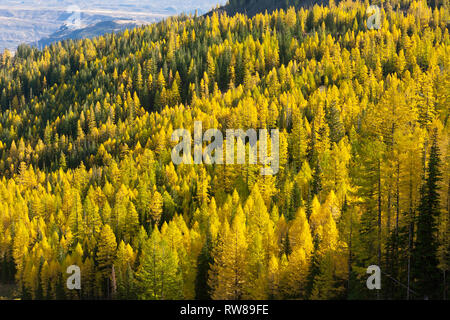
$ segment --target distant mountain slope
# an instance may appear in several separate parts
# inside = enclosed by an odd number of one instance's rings
[[[91,38],[99,36],[108,33],[118,32],[122,31],[126,29],[130,29],[146,24],[146,22],[142,22],[130,20],[114,20],[110,21],[102,21],[82,28],[76,29],[72,29],[65,25],[64,25],[56,32],[52,34],[48,37],[40,40],[37,45],[38,48],[42,48],[51,44],[55,42],[64,40],[69,39],[78,39]]]
[[[197,12],[201,14],[206,13],[218,4],[223,5],[227,0],[0,0],[0,54],[5,48],[14,52],[19,44],[26,43],[36,45],[42,38],[53,38],[54,33],[60,34],[60,28],[65,25],[70,24],[73,19],[79,19],[83,28],[101,21],[110,21],[122,19],[143,21],[150,23],[159,21],[169,16],[183,13],[187,14]]]
[[[227,12],[228,15],[233,15],[237,13],[242,13],[246,14],[251,17],[259,13],[263,13],[267,10],[269,13],[274,11],[278,9],[286,9],[292,6],[297,8],[302,7],[309,7],[315,4],[322,4],[327,5],[329,0],[261,0],[231,0],[225,5],[218,9],[219,12]]]

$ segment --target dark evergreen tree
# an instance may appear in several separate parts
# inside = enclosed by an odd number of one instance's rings
[[[412,270],[414,279],[415,291],[427,298],[438,298],[437,294],[441,290],[436,290],[440,285],[437,254],[438,246],[437,233],[438,229],[437,224],[437,218],[440,212],[439,189],[438,183],[441,179],[439,151],[437,143],[437,134],[435,131],[432,138],[432,143],[425,181],[421,189],[421,195],[420,204],[418,209],[416,237],[412,254],[413,268]]]
[[[340,112],[334,105],[327,110],[326,119],[330,130],[329,133],[330,141],[333,142],[337,143],[343,138],[345,134],[345,130],[340,118]]]
[[[213,262],[213,259],[211,255],[211,242],[210,235],[211,234],[207,233],[207,238],[199,255],[197,261],[197,273],[195,281],[195,291],[196,299],[201,300],[211,300],[210,293],[210,288],[208,284],[208,274],[210,266]]]
[[[322,184],[322,170],[320,165],[317,161],[316,163],[313,174],[312,187],[312,197],[317,196],[319,199],[320,201],[320,191],[321,193],[323,187]]]

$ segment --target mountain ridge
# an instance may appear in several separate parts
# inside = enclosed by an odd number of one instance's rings
[[[268,0],[230,0],[226,5],[222,6],[215,10],[210,11],[207,15],[210,15],[214,12],[221,12],[226,13],[229,15],[233,15],[238,13],[245,14],[251,17],[259,13],[263,13],[266,11],[270,13],[276,10],[283,9],[285,10],[291,7],[297,8],[304,7],[304,8],[311,7],[316,4],[328,5],[329,0],[288,0],[284,1]]]
[[[37,47],[41,49],[53,43],[70,39],[74,40],[88,38],[92,38],[103,35],[103,34],[120,32],[126,29],[131,29],[140,26],[148,24],[148,22],[131,20],[123,19],[118,19],[116,20],[109,20],[101,21],[76,29],[72,29],[68,26],[64,25],[57,31],[49,36],[38,41]]]

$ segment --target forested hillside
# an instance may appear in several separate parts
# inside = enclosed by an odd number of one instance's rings
[[[297,9],[304,8],[309,8],[315,5],[334,6],[340,2],[340,0],[263,0],[229,0],[226,4],[217,9],[218,12],[225,12],[229,15],[233,15],[237,13],[247,14],[250,18],[257,14],[266,12],[271,13],[277,10],[286,10],[292,7]],[[411,0],[392,0],[385,3],[386,8],[397,10],[406,10],[410,7]],[[448,6],[448,0],[427,0],[426,2],[431,8],[443,6]],[[383,1],[362,1],[365,3],[366,7],[372,4],[377,5],[385,2]]]
[[[219,11],[225,11],[227,14],[232,15],[239,13],[245,14],[252,18],[255,14],[267,12],[270,13],[276,10],[285,10],[291,7],[297,8],[304,7],[312,7],[314,4],[321,5],[319,4],[328,5],[329,0],[263,0],[229,0],[226,5],[219,8]]]
[[[403,2],[405,10],[394,10],[396,4],[384,6],[380,30],[367,30],[367,4],[351,2],[296,10],[292,8],[254,16],[217,14],[204,17],[181,16],[133,30],[91,39],[60,42],[42,50],[20,46],[13,58],[5,51],[0,59],[0,283],[15,282],[18,296],[25,299],[69,299],[106,298],[129,299],[386,299],[441,299],[449,295],[450,243],[450,150],[449,146],[450,64],[449,10],[446,4],[431,9],[424,1]],[[259,165],[174,165],[171,160],[172,132],[179,128],[193,129],[194,121],[202,121],[204,130],[211,128],[278,128],[280,132],[280,170],[276,176],[259,175]],[[381,291],[366,289],[366,268],[378,264],[383,272]],[[67,266],[81,266],[82,290],[67,290]]]

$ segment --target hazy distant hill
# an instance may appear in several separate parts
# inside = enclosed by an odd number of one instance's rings
[[[58,41],[69,39],[78,39],[91,38],[99,36],[107,33],[118,32],[122,31],[126,29],[131,29],[148,23],[142,21],[122,20],[114,20],[112,21],[103,21],[78,29],[72,29],[66,25],[64,25],[56,32],[52,34],[48,37],[41,39],[37,44],[37,48],[42,48],[51,44]]]
[[[119,26],[101,25],[91,28],[97,23],[106,21],[127,20],[141,21],[148,23],[159,21],[166,17],[182,13],[192,13],[197,10],[199,14],[207,12],[218,4],[224,4],[226,0],[120,0],[0,0],[0,52],[7,48],[14,52],[20,43],[36,44],[42,39],[41,43],[46,43],[55,39],[94,35],[103,34],[114,30]],[[64,25],[70,25],[70,19],[79,18],[81,23],[77,28],[82,30],[72,33],[73,30],[66,30]],[[100,29],[105,26],[105,30]]]

